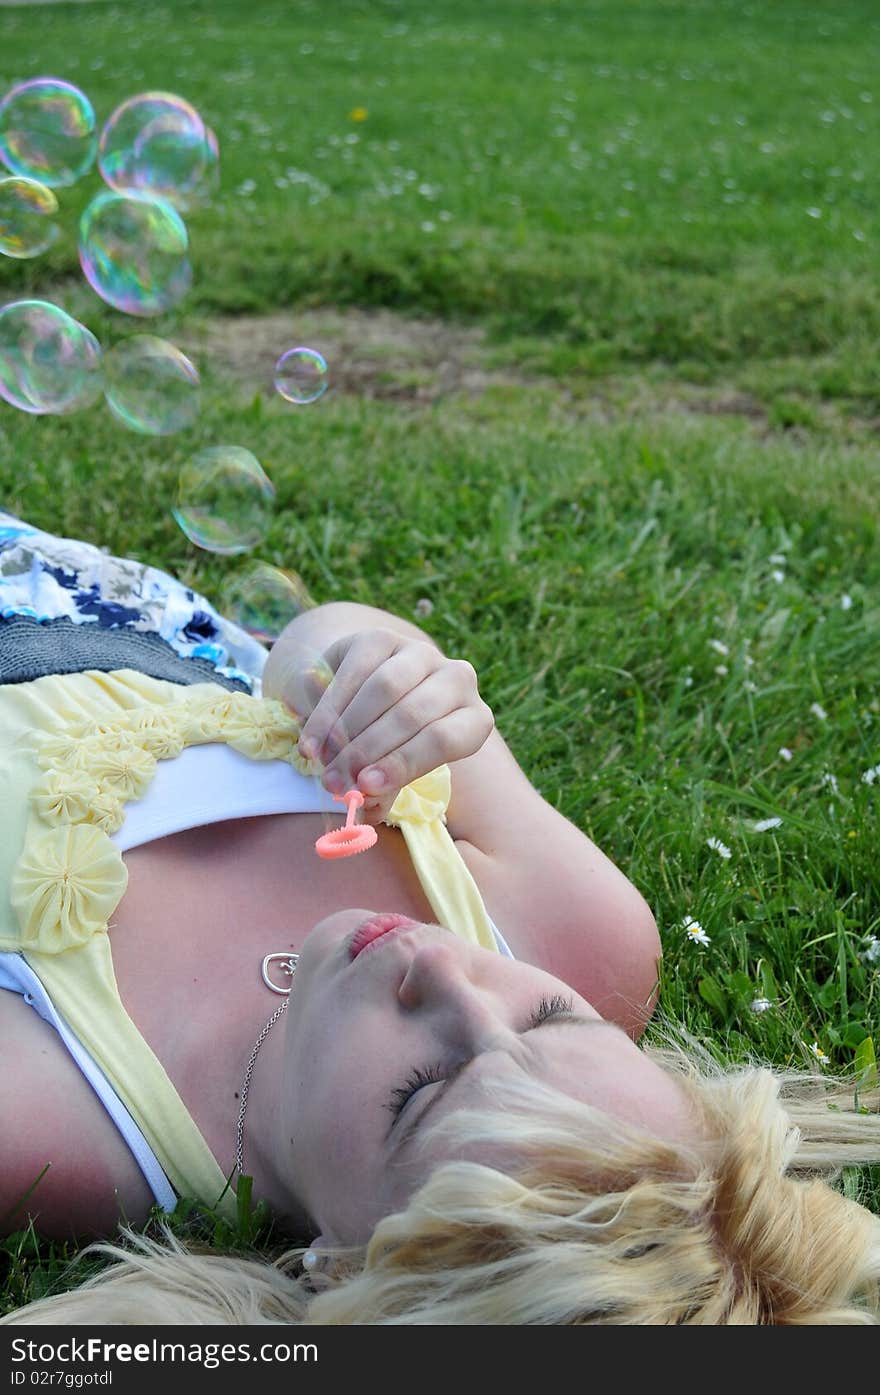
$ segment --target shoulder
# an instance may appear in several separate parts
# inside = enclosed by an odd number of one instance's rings
[[[0,1059],[17,1062],[15,1070],[0,1072],[0,1235],[24,1228],[31,1215],[38,1233],[49,1238],[66,1239],[113,1234],[122,1217],[136,1224],[146,1219],[154,1198],[138,1166],[99,1100],[52,1028],[16,993],[0,989]]]
[[[510,846],[487,854],[465,839],[455,844],[479,888],[487,910],[516,958],[534,964],[569,985],[602,1015],[622,1026],[635,1040],[641,1035],[655,1007],[661,947],[655,919],[643,897],[618,868],[582,833],[554,809],[555,818],[535,815],[534,836],[512,839]]]

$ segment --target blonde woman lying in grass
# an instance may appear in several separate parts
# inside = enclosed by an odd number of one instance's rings
[[[108,1236],[187,1195],[234,1216],[236,1183],[246,1174],[293,1247],[276,1265],[133,1241],[134,1250],[84,1288],[21,1308],[5,1322],[818,1323],[879,1320],[880,1220],[831,1186],[845,1166],[880,1160],[880,1121],[823,1080],[754,1069],[721,1072],[694,1044],[637,1045],[654,1007],[660,939],[648,905],[620,871],[531,786],[497,731],[470,663],[445,656],[428,634],[389,612],[343,602],[308,610],[291,623],[269,654],[172,577],[0,516],[0,760],[5,792],[0,860],[0,1047],[18,1066],[0,1080],[0,1210],[7,1233],[31,1221],[43,1236]],[[340,859],[318,858],[314,841],[339,821],[332,780],[366,796],[359,814],[379,833],[374,847]],[[316,654],[333,681],[314,684]],[[369,785],[371,766],[386,777],[381,791]]]

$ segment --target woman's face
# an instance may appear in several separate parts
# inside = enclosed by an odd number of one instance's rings
[[[355,929],[377,912],[362,908],[337,912],[318,923],[305,940],[291,991],[284,1059],[285,1087],[278,1116],[280,1148],[298,1200],[327,1239],[343,1243],[364,1243],[382,1216],[400,1208],[446,1154],[438,1142],[419,1152],[414,1146],[426,1124],[461,1106],[486,1103],[485,1082],[488,1074],[526,1072],[576,1098],[665,1136],[682,1136],[690,1130],[687,1106],[679,1085],[641,1052],[621,1028],[601,1018],[590,1004],[559,979],[527,963],[471,945],[437,924],[420,923],[390,931],[352,958],[349,950]],[[487,1146],[467,1153],[474,1160],[493,1162]]]

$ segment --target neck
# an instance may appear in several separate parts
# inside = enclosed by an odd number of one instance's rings
[[[287,1026],[290,1015],[289,1008],[275,1023],[260,1047],[252,1073],[243,1128],[243,1172],[253,1178],[253,1202],[264,1200],[275,1218],[289,1235],[311,1236],[311,1227],[307,1216],[296,1197],[291,1174],[290,1160],[292,1140],[287,1113],[284,1107],[284,1088]],[[248,1060],[259,1030],[264,1026],[278,1001],[267,992],[266,1014],[256,1030],[244,1060]],[[235,1086],[235,1118],[240,1108],[244,1064]]]

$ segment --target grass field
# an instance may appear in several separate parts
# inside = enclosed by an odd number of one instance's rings
[[[164,440],[127,433],[102,407],[66,418],[30,418],[0,403],[0,504],[42,526],[166,567],[217,598],[237,563],[192,547],[169,514],[177,468],[195,447],[229,440],[255,452],[279,491],[274,521],[259,558],[297,570],[318,603],[347,596],[414,616],[422,598],[434,605],[424,624],[445,648],[472,660],[501,730],[532,782],[621,866],[651,904],[664,938],[663,1006],[721,1056],[842,1071],[868,1061],[880,1014],[880,555],[878,551],[880,28],[876,5],[621,0],[587,3],[439,0],[429,3],[96,4],[0,6],[0,88],[47,71],[82,85],[102,120],[134,91],[167,88],[193,100],[219,135],[223,181],[216,201],[189,219],[196,282],[180,310],[144,324],[102,306],[77,271],[76,215],[101,186],[95,173],[60,195],[66,236],[43,259],[0,263],[0,303],[32,294],[59,301],[107,343],[146,329],[195,346],[206,395],[197,427]],[[1,1244],[7,1271],[2,1310],[64,1283],[66,1251],[21,1233]],[[332,389],[313,407],[291,408],[271,392],[272,357],[302,339],[327,353]],[[258,1215],[234,1233],[191,1211],[178,1224],[226,1243],[273,1243]],[[880,1211],[880,1169],[844,1180]],[[686,917],[702,925],[708,945],[687,936]]]

